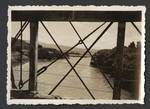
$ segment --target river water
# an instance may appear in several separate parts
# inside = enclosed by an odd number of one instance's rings
[[[75,68],[78,73],[89,89],[96,99],[112,99],[112,93],[113,91],[102,74],[99,70],[90,66],[90,57],[85,57],[87,58],[83,58],[80,62]],[[37,86],[38,88],[38,92],[42,95],[48,95],[48,94],[52,89],[67,72],[71,68],[65,59],[60,59],[48,68],[47,71],[46,71],[38,77],[38,82]],[[64,99],[91,99],[91,97],[79,79],[74,72],[75,71],[71,71],[70,73],[65,79],[52,94],[52,95],[56,95],[60,96]],[[25,63],[23,66],[23,81],[27,80],[29,76],[29,63]],[[18,84],[19,78],[19,66],[17,66],[13,68],[15,77],[16,84]],[[123,99],[132,99],[131,94],[124,90],[122,90],[121,97]],[[38,63],[38,69],[49,63],[47,60],[39,60]],[[69,60],[72,64],[73,66],[75,63],[79,58],[80,57],[70,57]],[[28,83],[24,85],[23,89],[28,89]]]

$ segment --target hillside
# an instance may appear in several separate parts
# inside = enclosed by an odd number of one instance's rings
[[[128,47],[124,47],[123,64],[123,71],[121,75],[122,75],[121,77],[122,81],[122,85],[121,85],[123,89],[125,89],[131,92],[133,91],[134,85],[134,80],[136,80],[135,76],[137,69],[137,62],[138,64],[137,56],[140,55],[138,51],[138,49],[135,45],[133,41]],[[91,59],[91,66],[99,68],[99,69],[105,73],[109,74],[112,78],[114,78],[116,73],[115,70],[115,68],[116,64],[115,66],[116,51],[116,47],[112,49],[110,49],[100,50],[93,55],[94,59]]]
[[[11,50],[11,61],[13,66],[15,66],[19,64],[20,63],[20,59],[21,59],[20,55],[22,52],[22,62],[24,63],[28,61],[29,61],[29,54],[30,46],[29,42],[23,40],[22,43],[22,51],[21,48],[21,41],[19,38],[14,45]],[[62,54],[57,50],[53,48],[46,48],[39,44],[38,45],[38,59],[46,59],[50,60],[56,58],[56,57],[63,58]],[[12,39],[13,41],[13,38]]]
[[[87,49],[82,48],[78,48],[78,46],[77,46],[69,52],[70,55],[74,54],[72,55],[79,55],[79,56],[83,54],[86,50]],[[49,44],[40,42],[38,43],[44,47],[49,48],[53,48],[59,50],[57,46],[53,44]],[[59,45],[63,51],[64,52],[65,52],[71,48],[70,46]],[[92,49],[89,51],[93,54],[98,51],[96,49]],[[88,52],[86,56],[89,56]]]

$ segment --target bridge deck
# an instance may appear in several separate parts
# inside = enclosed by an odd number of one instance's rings
[[[87,22],[85,21],[91,22],[89,21],[94,22],[104,21],[107,22],[120,22],[118,21],[132,22],[141,21],[141,11],[12,11],[12,21],[25,21],[30,20],[47,21],[82,21]]]

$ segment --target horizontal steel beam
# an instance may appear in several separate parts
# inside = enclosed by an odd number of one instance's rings
[[[132,22],[130,21],[134,22],[141,21],[141,11],[12,11],[12,21],[28,21],[32,20],[45,21],[73,21],[96,22],[102,21],[109,22],[121,22],[119,21]]]

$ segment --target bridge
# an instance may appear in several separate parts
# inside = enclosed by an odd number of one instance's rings
[[[116,68],[116,72],[113,87],[111,84],[105,75],[106,74],[103,74],[109,85],[112,87],[113,93],[112,99],[120,99],[121,93],[121,74],[123,71],[123,50],[125,38],[125,32],[126,22],[131,22],[132,24],[139,33],[140,35],[141,33],[139,30],[136,26],[134,22],[141,22],[142,20],[142,12],[140,11],[14,11],[14,9],[11,13],[12,21],[20,21],[21,23],[21,27],[17,34],[16,35],[14,40],[12,40],[12,48],[15,43],[19,37],[22,37],[22,32],[24,31],[28,24],[30,24],[30,42],[31,48],[30,46],[29,73],[29,79],[23,83],[22,79],[21,80],[19,84],[20,90],[23,86],[23,85],[29,82],[29,92],[33,95],[37,93],[37,77],[47,70],[47,69],[52,63],[48,64],[48,65],[41,68],[42,69],[37,69],[37,65],[38,55],[37,53],[38,49],[38,26],[40,22],[44,28],[56,45],[62,54],[65,56],[59,45],[48,29],[43,22],[44,21],[62,21],[69,22],[79,38],[79,42],[74,46],[67,51],[67,52],[71,51],[74,47],[80,44],[83,44],[86,49],[85,53],[84,53],[74,65],[65,57],[66,61],[67,61],[71,68],[61,79],[58,83],[49,93],[50,94],[54,93],[53,92],[68,75],[72,70],[73,70],[75,74],[79,79],[93,100],[94,99],[95,99],[94,95],[91,92],[75,68],[77,64],[81,61],[84,56],[88,53],[91,55],[91,59],[93,57],[90,51],[97,41],[104,35],[114,22],[118,22],[118,26],[117,45]],[[102,25],[101,25],[92,32],[86,37],[82,39],[75,28],[72,22],[75,22],[73,21],[82,22],[104,22],[104,24]],[[109,23],[107,26],[92,44],[89,49],[83,41],[102,26],[108,21]],[[21,79],[22,77],[22,70],[20,72],[20,77]],[[11,73],[12,75],[11,79],[13,80],[13,73]],[[57,61],[57,60],[53,62],[53,63]]]

